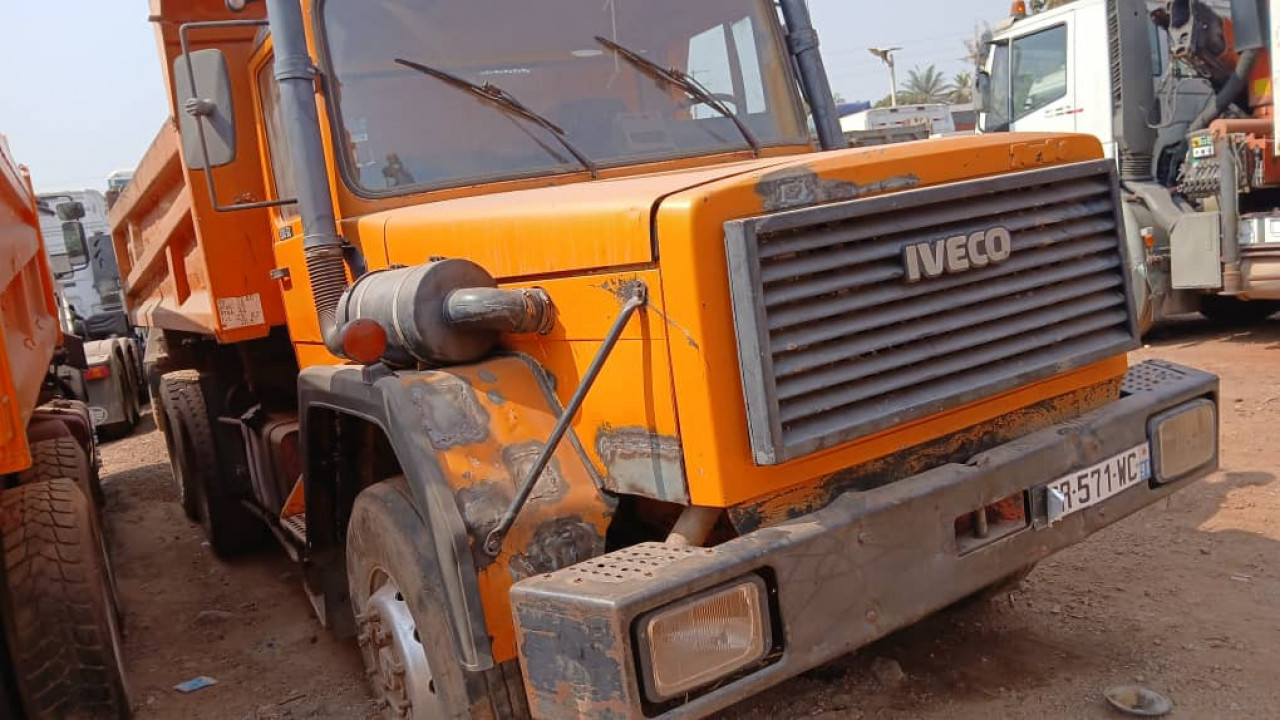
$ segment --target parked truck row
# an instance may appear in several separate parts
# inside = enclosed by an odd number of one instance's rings
[[[148,331],[144,363],[183,509],[224,557],[274,538],[296,559],[320,623],[360,645],[374,692],[388,718],[702,717],[1025,571],[1041,559],[1180,489],[1217,467],[1217,378],[1166,362],[1128,363],[1141,333],[1133,238],[1115,165],[1095,138],[1071,134],[991,134],[857,150],[846,146],[803,0],[512,3],[326,0],[150,0],[172,113],[110,213],[130,321]],[[820,147],[811,145],[805,107],[811,111]]]
[[[40,228],[44,216],[56,212],[38,202],[26,170],[15,162],[0,136],[0,324],[5,342],[0,347],[0,538],[4,547],[0,568],[0,717],[30,720],[60,718],[126,718],[130,712],[121,658],[119,613],[110,564],[102,534],[102,492],[98,475],[97,449],[89,406],[76,397],[88,365],[80,339],[61,331],[57,290]],[[83,233],[73,207],[58,209],[71,240],[65,248],[69,266],[88,264],[84,246],[75,242]]]

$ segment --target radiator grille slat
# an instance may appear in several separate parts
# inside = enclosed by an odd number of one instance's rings
[[[895,252],[886,259],[854,265],[826,264],[822,272],[790,278],[787,283],[766,283],[766,302],[772,308],[837,292],[846,291],[889,280],[901,280],[906,274],[901,260],[902,248],[914,242],[898,241]],[[1114,219],[1101,217],[1070,222],[1026,232],[1016,237],[1013,247],[1014,252],[1046,247],[1104,233],[1114,233],[1116,227]],[[935,239],[944,238],[954,233],[935,235]]]
[[[1082,366],[1136,347],[1137,340],[1113,164],[1094,161],[781,213],[725,224],[740,360],[753,449],[758,464],[776,464]],[[983,233],[998,227],[1008,231],[1010,254],[982,267],[966,266],[961,256],[973,248],[984,258]],[[910,247],[930,253],[929,275],[935,275],[948,238],[959,238],[943,274],[909,281],[904,257]]]
[[[766,260],[777,256],[872,238],[885,233],[897,233],[934,228],[974,218],[974,209],[963,205],[929,209],[905,220],[901,218],[872,219],[853,227],[817,229],[809,233],[774,240],[766,247],[761,248],[760,257]],[[1092,178],[1069,183],[1057,188],[1034,190],[1017,198],[1009,197],[994,199],[985,212],[989,214],[1001,214],[1048,202],[1070,202],[1110,192],[1105,181]]]

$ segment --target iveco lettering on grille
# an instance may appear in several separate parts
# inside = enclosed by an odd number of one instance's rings
[[[935,278],[945,274],[952,274],[1002,263],[1010,258],[1012,251],[1011,233],[1005,227],[996,227],[989,230],[906,246],[904,250],[907,282],[914,282]]]

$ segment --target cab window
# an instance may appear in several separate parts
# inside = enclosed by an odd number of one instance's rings
[[[1065,97],[1068,90],[1068,67],[1067,29],[1065,25],[1059,25],[1012,41],[1012,74],[1013,122],[1030,115]]]
[[[274,63],[269,60],[259,72],[259,84],[262,108],[275,189],[275,198],[280,199],[294,198],[296,194],[288,136],[285,131],[280,103],[279,87],[274,75]],[[276,209],[282,221],[288,222],[298,217],[298,210],[296,204],[282,206]]]

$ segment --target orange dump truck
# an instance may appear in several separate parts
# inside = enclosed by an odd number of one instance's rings
[[[0,717],[31,720],[66,718],[123,718],[130,712],[122,674],[117,606],[99,523],[101,492],[98,484],[93,429],[88,407],[80,402],[59,399],[59,389],[84,361],[83,349],[77,352],[61,335],[53,280],[39,227],[40,213],[55,211],[38,204],[25,168],[17,165],[0,135],[0,320],[4,341],[0,348],[0,536],[4,544],[0,569]],[[79,220],[65,220],[69,254],[87,263]],[[58,214],[71,218],[70,208],[58,208]]]
[[[803,0],[550,0],[541,3],[417,0],[150,0],[175,120],[166,125],[112,211],[112,228],[134,324],[149,328],[147,364],[184,508],[224,556],[274,537],[295,557],[320,621],[360,644],[376,695],[389,718],[703,717],[1000,582],[1217,468],[1217,378],[1158,360],[1129,367],[1138,336],[1114,168],[1095,139],[1071,135],[986,135],[851,151],[842,140],[815,35]],[[811,108],[821,147],[812,146],[805,108]]]

